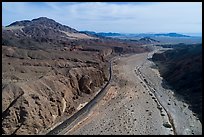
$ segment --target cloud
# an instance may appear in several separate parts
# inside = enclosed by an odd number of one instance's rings
[[[33,2],[17,2],[19,3],[11,2],[3,2],[2,6],[3,8],[3,25],[7,25],[17,20],[30,19],[36,18],[41,16],[45,16],[53,19],[61,23],[75,28],[79,30],[107,31],[136,33],[143,32],[165,32],[169,31],[182,32],[201,32],[202,28],[202,2],[136,2],[39,2],[41,3]]]

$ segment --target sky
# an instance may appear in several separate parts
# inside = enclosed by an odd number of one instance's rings
[[[2,2],[2,25],[6,26],[16,21],[27,20],[31,20],[35,18],[42,17],[47,17],[55,20],[55,21],[68,26],[76,29],[80,31],[88,30],[98,32],[107,32],[130,33],[165,33],[169,32],[186,33],[202,33],[202,2]]]

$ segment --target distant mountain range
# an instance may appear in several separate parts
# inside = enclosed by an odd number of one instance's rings
[[[154,40],[154,38],[146,37],[141,37],[137,39],[129,39],[123,38],[119,39],[117,36],[119,36],[123,37],[124,34],[114,33],[99,33],[88,31],[84,31],[83,33],[75,29],[65,25],[63,25],[59,23],[52,19],[50,19],[46,17],[40,17],[35,19],[29,20],[18,21],[14,22],[7,26],[2,26],[2,45],[6,45],[13,46],[21,48],[36,49],[42,49],[58,47],[71,47],[75,45],[92,45],[90,46],[97,45],[108,45],[115,46],[113,45],[122,46],[126,48],[127,48],[127,42],[131,45],[139,45],[148,44],[159,43],[160,40]],[[116,36],[116,37],[115,38],[111,36]],[[132,51],[132,49],[129,50]],[[108,36],[110,37],[105,37]]]
[[[158,34],[153,34],[156,36],[162,36],[175,37],[190,37],[190,36],[176,33],[162,33]]]
[[[122,33],[118,33],[106,32],[108,33],[104,32],[101,32],[97,33],[93,31],[79,31],[82,33],[94,35],[106,37],[191,37],[191,36],[175,33],[155,33],[157,34],[146,33],[132,34]]]

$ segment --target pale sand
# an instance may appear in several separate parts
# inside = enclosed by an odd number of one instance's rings
[[[70,39],[97,39],[99,38],[89,36],[85,34],[81,33],[73,33],[62,31],[60,31],[66,34]]]
[[[78,105],[77,110],[79,110],[85,106],[88,102],[83,102],[85,103],[79,104],[79,107]]]

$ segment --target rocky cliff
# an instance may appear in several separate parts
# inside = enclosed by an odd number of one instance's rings
[[[196,113],[201,122],[202,122],[202,44],[191,44],[187,45],[183,44],[179,44],[175,45],[163,45],[163,47],[170,47],[174,50],[170,50],[163,53],[153,55],[153,61],[158,65],[161,75],[168,84],[174,89],[176,94],[180,96],[183,100],[189,104],[193,112]]]
[[[107,65],[105,68],[105,64],[101,63],[100,65],[98,64],[85,63],[84,61],[79,62],[78,60],[68,61],[63,59],[55,62],[45,58],[41,57],[41,59],[29,59],[31,58],[23,59],[27,57],[25,56],[21,55],[21,57],[17,58],[19,56],[17,52],[23,53],[23,51],[26,52],[26,50],[19,51],[19,49],[3,47],[3,64],[6,64],[3,68],[2,101],[2,129],[4,134],[37,134],[50,127],[64,117],[70,116],[75,112],[77,107],[82,103],[89,101],[100,87],[108,80],[108,76]],[[32,50],[30,55],[34,54]],[[38,53],[42,55],[39,51]]]

